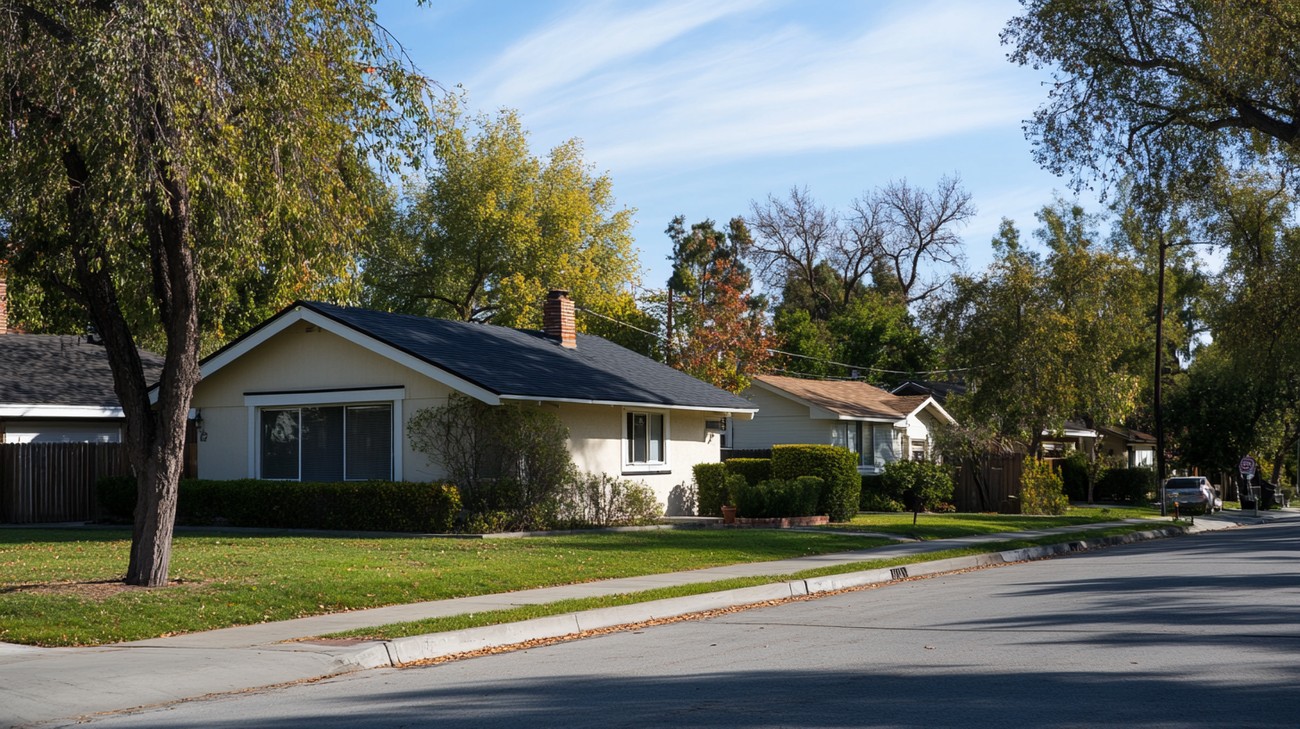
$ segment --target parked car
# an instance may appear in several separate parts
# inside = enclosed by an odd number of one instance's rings
[[[1164,488],[1166,508],[1172,509],[1175,502],[1180,512],[1203,513],[1211,513],[1222,509],[1222,500],[1215,488],[1211,485],[1207,478],[1198,476],[1168,478]]]

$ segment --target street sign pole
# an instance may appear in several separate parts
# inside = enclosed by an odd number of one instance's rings
[[[1246,493],[1250,495],[1251,500],[1254,507],[1254,515],[1258,516],[1258,496],[1252,487],[1251,482],[1258,466],[1256,460],[1247,454],[1239,462],[1239,472],[1245,483],[1245,487]]]

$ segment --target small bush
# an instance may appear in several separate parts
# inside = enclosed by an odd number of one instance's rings
[[[698,508],[697,512],[699,516],[714,517],[721,516],[721,507],[728,503],[727,484],[727,470],[724,463],[701,463],[695,465],[693,470],[698,503]]]
[[[1021,480],[1021,510],[1022,514],[1041,515],[1063,515],[1068,507],[1068,500],[1063,491],[1063,484],[1060,476],[1048,462],[1030,456],[1025,459]]]
[[[749,485],[754,485],[772,478],[772,467],[770,458],[733,458],[724,462],[729,473],[743,475]]]
[[[866,512],[902,512],[906,510],[905,506],[900,500],[896,500],[880,493],[874,492],[872,493],[864,493],[860,499],[860,510]]]
[[[1076,450],[1070,452],[1066,457],[1058,462],[1057,466],[1062,479],[1064,492],[1070,500],[1079,501],[1086,501],[1088,497],[1088,455],[1081,451]]]
[[[906,495],[910,493],[917,499],[916,506],[918,511],[932,510],[938,504],[952,498],[955,487],[950,468],[942,464],[926,461],[895,461],[886,464],[881,480],[882,489],[885,494],[906,504]]]
[[[769,518],[811,516],[816,514],[823,486],[822,478],[805,476],[790,480],[772,479],[752,485],[747,483],[739,484],[736,494],[737,515],[750,518]]]
[[[653,490],[644,484],[620,479],[604,474],[584,474],[576,479],[564,496],[556,526],[572,527],[593,526],[621,526],[651,524],[663,514],[663,506],[656,501]]]
[[[225,481],[186,479],[179,484],[176,521],[185,525],[219,525],[278,528],[418,532],[450,532],[461,507],[459,491],[449,484],[377,481],[320,483],[245,479]],[[107,517],[131,521],[135,502],[136,482],[131,476],[100,479],[98,490],[101,506]]]
[[[816,476],[822,479],[824,484],[817,508],[817,514],[827,514],[831,521],[841,522],[850,520],[857,511],[861,487],[861,481],[857,469],[857,455],[845,448],[826,445],[774,445],[772,456],[772,474],[774,478],[787,480],[801,476]]]
[[[1108,501],[1130,503],[1137,505],[1150,504],[1152,492],[1157,488],[1156,477],[1153,469],[1140,468],[1114,468],[1107,471],[1098,482],[1095,490],[1098,498]]]

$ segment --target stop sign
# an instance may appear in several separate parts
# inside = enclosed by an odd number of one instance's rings
[[[1256,460],[1249,456],[1244,456],[1239,463],[1239,470],[1242,475],[1246,477],[1250,477],[1255,473],[1257,466]]]

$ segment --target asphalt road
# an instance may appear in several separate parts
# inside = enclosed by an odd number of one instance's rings
[[[357,727],[364,729],[425,726],[704,727],[1288,727],[1300,724],[1300,524],[1275,524],[1169,539],[1038,562],[920,580],[869,590],[430,667],[375,671],[311,684],[195,702],[95,720],[93,726],[204,727]]]

